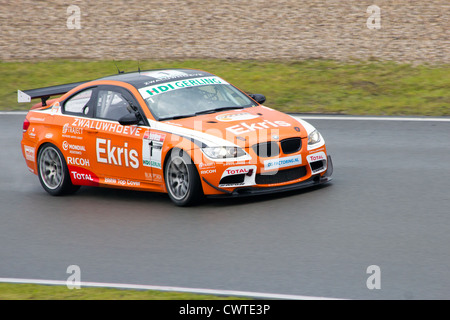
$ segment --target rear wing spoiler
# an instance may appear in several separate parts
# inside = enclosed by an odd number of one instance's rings
[[[32,99],[41,98],[42,106],[46,106],[46,101],[52,96],[65,94],[74,88],[89,81],[84,81],[80,82],[53,86],[41,88],[22,91],[18,89],[18,103],[26,103],[31,102]]]

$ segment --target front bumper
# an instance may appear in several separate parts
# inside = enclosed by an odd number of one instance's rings
[[[333,172],[333,165],[332,160],[330,154],[327,157],[327,171],[323,175],[317,174],[312,176],[307,180],[292,184],[280,186],[272,187],[245,187],[237,188],[233,191],[226,190],[213,185],[209,182],[202,176],[202,180],[210,186],[219,191],[223,193],[221,194],[206,195],[209,198],[240,197],[259,195],[276,193],[302,189],[320,185],[328,182],[332,180],[331,176]]]

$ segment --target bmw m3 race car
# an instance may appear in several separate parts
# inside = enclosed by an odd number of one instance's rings
[[[309,187],[330,181],[333,168],[331,158],[327,153],[323,137],[311,124],[262,105],[266,98],[260,94],[247,94],[218,76],[204,71],[188,69],[170,69],[121,73],[95,80],[23,91],[18,90],[18,102],[27,102],[40,97],[41,102],[33,106],[26,116],[23,126],[22,152],[29,170],[37,175],[43,188],[53,196],[74,193],[81,186],[101,186],[168,193],[171,200],[178,206],[191,205],[204,196],[221,196],[228,197],[263,194]]]

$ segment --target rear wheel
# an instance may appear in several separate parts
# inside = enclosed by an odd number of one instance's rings
[[[70,178],[70,174],[63,156],[57,147],[51,144],[45,144],[40,148],[37,159],[38,163],[38,176],[41,184],[46,191],[50,194],[56,196],[73,193],[79,189],[79,186],[73,185]]]
[[[200,179],[197,171],[189,156],[182,149],[173,149],[165,165],[165,181],[168,194],[172,201],[179,206],[188,206],[197,203],[203,195]]]

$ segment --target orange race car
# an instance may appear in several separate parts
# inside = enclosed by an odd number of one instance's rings
[[[193,204],[204,195],[229,197],[270,193],[308,187],[330,181],[333,168],[331,158],[327,153],[324,140],[320,133],[307,122],[264,106],[265,97],[260,94],[246,94],[221,78],[205,71],[186,69],[171,69],[121,73],[95,80],[17,92],[19,102],[28,102],[37,97],[42,101],[30,109],[23,124],[22,152],[29,170],[38,176],[43,188],[53,196],[75,192],[81,185],[110,187],[162,192],[167,192],[173,202],[180,206]],[[61,97],[49,100],[52,95]]]

